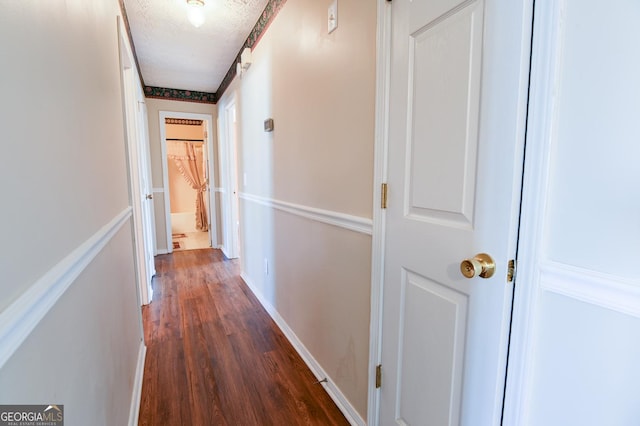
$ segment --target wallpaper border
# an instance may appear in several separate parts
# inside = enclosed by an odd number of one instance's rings
[[[253,49],[278,13],[286,2],[286,0],[269,0],[262,13],[234,60],[216,92],[203,92],[191,90],[147,86],[144,82],[141,68],[139,64],[127,16],[124,0],[119,0],[120,7],[126,29],[132,49],[134,59],[138,69],[138,74],[143,87],[145,97],[150,98],[201,103],[216,104],[220,98],[236,76],[236,65],[240,60],[241,53],[247,47]]]
[[[262,36],[286,2],[286,0],[269,0],[263,12],[247,38],[247,39],[239,51],[234,61],[231,65],[227,73],[223,79],[216,93],[219,100],[236,76],[236,65],[240,60],[241,53],[246,48],[253,48],[260,40]]]

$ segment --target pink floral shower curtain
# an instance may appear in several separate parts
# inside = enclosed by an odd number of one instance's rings
[[[167,157],[174,161],[181,175],[196,192],[196,211],[195,215],[196,229],[200,231],[208,231],[208,221],[204,197],[204,193],[207,188],[207,182],[203,179],[202,165],[199,166],[198,160],[202,158],[202,143],[197,148],[195,143],[191,142],[171,141],[167,141]]]

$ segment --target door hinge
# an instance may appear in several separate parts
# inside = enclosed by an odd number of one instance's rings
[[[386,209],[387,207],[387,193],[388,187],[387,183],[382,183],[381,190],[381,207],[382,209]]]
[[[377,389],[381,388],[382,374],[382,368],[381,364],[380,364],[376,366],[376,374],[375,381],[376,389]]]
[[[507,281],[509,282],[513,282],[515,278],[516,270],[516,260],[512,259],[508,261]]]

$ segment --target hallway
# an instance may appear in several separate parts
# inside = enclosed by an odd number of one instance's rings
[[[156,260],[157,274],[154,280],[154,302],[142,308],[147,351],[139,421],[141,425],[348,425],[347,421],[316,379],[239,276],[238,262],[226,260],[219,250],[203,249],[158,256]]]

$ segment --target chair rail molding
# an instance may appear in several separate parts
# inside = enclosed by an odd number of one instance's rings
[[[372,235],[372,231],[373,221],[370,219],[338,212],[311,207],[246,193],[240,192],[239,197],[244,200],[259,204],[292,214],[319,222],[332,225],[368,235]]]
[[[0,368],[2,368],[8,360],[22,344],[48,312],[57,302],[76,279],[132,216],[132,208],[130,205],[63,259],[40,278],[26,291],[0,314],[0,339],[3,343],[0,347]]]

